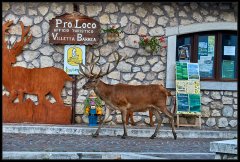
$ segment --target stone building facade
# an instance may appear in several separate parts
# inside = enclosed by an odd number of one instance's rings
[[[105,83],[114,84],[120,83],[137,84],[161,84],[166,85],[167,69],[169,50],[172,44],[168,44],[168,48],[152,54],[147,52],[137,43],[140,39],[141,34],[152,36],[160,36],[164,35],[168,38],[167,33],[168,29],[195,24],[214,23],[223,22],[237,24],[237,3],[197,2],[185,2],[181,3],[167,2],[140,2],[126,3],[116,2],[112,3],[104,2],[79,2],[79,12],[100,22],[102,29],[112,25],[120,26],[123,30],[123,32],[118,40],[112,43],[107,42],[106,35],[102,33],[99,44],[93,48],[88,48],[87,59],[89,60],[91,54],[97,55],[101,55],[100,63],[103,64],[103,70],[107,68],[108,63],[112,64],[113,60],[112,52],[116,50],[127,59],[120,62],[115,71],[102,78]],[[30,26],[33,37],[31,43],[25,46],[23,54],[17,57],[17,63],[13,66],[20,66],[30,68],[57,67],[63,69],[63,60],[64,46],[60,45],[49,45],[49,20],[59,15],[73,12],[73,3],[60,2],[56,3],[44,2],[18,3],[14,2],[4,2],[2,5],[2,22],[9,19],[14,20],[14,24],[9,31],[11,35],[10,41],[15,42],[21,36],[21,30],[19,22],[21,19],[25,26]],[[223,128],[230,129],[237,129],[237,97],[238,99],[237,88],[230,90],[223,89],[215,90],[201,89],[202,101],[202,127],[213,129]],[[83,90],[81,86],[85,83],[85,79],[77,80],[77,94],[76,117],[77,123],[87,123],[87,118],[84,114],[84,106],[83,102],[88,94],[88,91]],[[71,105],[72,101],[72,84],[68,82],[62,92],[62,97],[66,105]],[[134,118],[138,125],[144,125],[149,122],[148,112],[139,112],[134,114]],[[120,112],[115,112],[111,116],[108,125],[115,125],[121,123]],[[30,98],[37,103],[37,97],[32,95],[25,95]],[[181,117],[181,123],[188,122],[188,118]],[[169,87],[173,94],[175,94],[175,87]],[[3,94],[8,94],[8,92],[3,87]],[[168,123],[167,117],[162,123]],[[54,102],[53,98],[49,96],[50,101]],[[93,70],[98,71],[99,67]]]

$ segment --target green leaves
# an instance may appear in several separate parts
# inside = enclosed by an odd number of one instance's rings
[[[154,36],[149,39],[147,36],[142,36],[144,37],[140,38],[139,45],[143,47],[145,47],[150,46],[151,50],[151,52],[155,52],[157,51],[162,47],[166,48],[166,46],[164,46],[161,44],[165,42],[164,37],[160,37],[158,40],[157,37]]]
[[[122,33],[122,31],[120,27],[116,28],[114,28],[114,25],[113,27],[105,29],[102,29],[103,33],[115,33],[119,36],[120,33]]]
[[[95,103],[95,107],[96,106],[102,107],[102,100],[98,97],[93,99]],[[84,107],[90,107],[91,106],[90,102],[91,104],[91,99],[90,98],[86,98],[84,102]]]

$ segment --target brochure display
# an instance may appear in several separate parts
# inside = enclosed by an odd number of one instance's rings
[[[179,127],[179,114],[184,114],[195,115],[199,116],[200,121],[201,120],[200,115],[201,117],[201,101],[200,86],[200,82],[199,67],[198,63],[177,62],[176,65],[176,96],[177,118],[178,116],[177,123]]]

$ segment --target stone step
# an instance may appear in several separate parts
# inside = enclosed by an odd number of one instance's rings
[[[38,134],[62,134],[85,135],[92,135],[97,130],[97,126],[89,127],[81,127],[77,125],[73,125],[69,126],[63,125],[40,124],[32,125],[34,124],[3,124],[3,133],[15,133]],[[221,130],[202,130],[190,129],[186,130],[182,129],[176,129],[176,131],[178,138],[216,138],[227,139],[236,138],[237,136],[237,131],[229,130],[219,131]],[[128,128],[128,136],[137,137],[149,137],[154,133],[155,129],[156,128]],[[107,127],[109,128],[102,128],[99,135],[114,136],[121,136],[123,133],[123,128],[111,127]],[[172,132],[170,129],[165,129],[161,128],[157,135],[157,137],[167,138],[171,138],[173,137]]]

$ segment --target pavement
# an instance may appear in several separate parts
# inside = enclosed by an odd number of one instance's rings
[[[237,131],[217,131],[193,129],[176,129],[177,135],[181,132],[187,132],[186,134],[198,134],[196,138],[190,138],[184,135],[184,133],[176,140],[173,139],[170,129],[162,127],[156,139],[149,138],[154,130],[153,128],[142,128],[128,127],[129,136],[125,139],[121,139],[122,132],[120,130],[123,128],[115,127],[107,127],[102,130],[97,138],[93,138],[90,134],[96,131],[96,127],[91,127],[75,125],[66,126],[54,125],[42,125],[20,124],[4,124],[3,127],[2,143],[3,159],[214,159],[214,153],[210,151],[210,142],[232,139],[237,136]],[[130,133],[131,132],[135,132],[135,134],[144,134],[148,137],[140,137]],[[223,135],[218,135],[211,139],[213,133],[218,134],[225,134]],[[165,131],[166,137],[161,137],[161,132],[163,135]],[[209,132],[210,137],[205,133],[200,132]],[[112,131],[116,131],[113,134],[107,133]],[[119,130],[121,133],[115,133]]]

